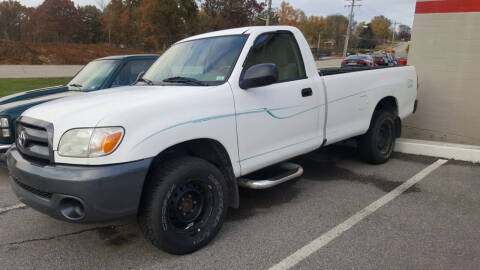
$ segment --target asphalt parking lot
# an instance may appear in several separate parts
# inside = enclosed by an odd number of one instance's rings
[[[292,269],[478,269],[480,259],[480,165],[449,161],[422,178],[416,176],[439,159],[398,154],[387,164],[376,166],[366,164],[359,160],[354,149],[335,146],[295,159],[306,170],[303,177],[269,190],[257,191],[241,190],[241,209],[231,210],[221,231],[214,241],[204,249],[186,256],[173,256],[157,250],[144,239],[133,218],[108,224],[84,225],[66,223],[54,220],[27,207],[12,209],[7,208],[18,204],[8,185],[6,170],[0,171],[0,209],[5,209],[0,214],[0,269],[267,269],[280,263],[322,236],[333,236],[323,245],[314,245],[304,260],[295,261]],[[400,193],[366,216],[362,209],[398,190],[409,179],[419,180],[412,187]],[[364,216],[349,227],[342,227],[348,221],[360,214]],[[334,229],[340,226],[344,230],[339,233]]]

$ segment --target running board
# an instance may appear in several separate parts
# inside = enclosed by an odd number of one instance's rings
[[[293,179],[299,177],[303,174],[303,169],[300,165],[292,163],[286,162],[266,168],[248,175],[243,178],[238,178],[238,184],[242,187],[252,189],[265,189],[270,188]]]

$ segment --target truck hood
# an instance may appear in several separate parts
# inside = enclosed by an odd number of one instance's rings
[[[84,95],[79,95],[60,99],[36,106],[24,112],[22,116],[30,117],[46,121],[54,124],[55,131],[64,131],[72,128],[85,127],[95,127],[105,120],[104,123],[113,121],[115,125],[121,125],[124,120],[125,116],[136,115],[138,110],[135,109],[145,106],[160,106],[165,102],[181,102],[181,98],[188,98],[192,91],[205,90],[212,87],[180,86],[127,86],[97,91]]]
[[[14,111],[22,110],[26,110],[30,107],[49,101],[60,98],[77,95],[83,93],[79,91],[68,91],[68,88],[63,86],[55,87],[35,90],[7,96],[0,99],[0,114],[4,115]]]

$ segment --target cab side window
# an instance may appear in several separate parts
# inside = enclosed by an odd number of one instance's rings
[[[138,76],[141,72],[145,72],[153,63],[156,60],[152,59],[145,59],[143,60],[133,60],[124,65],[113,81],[111,87],[116,87],[121,86],[130,85],[135,82]]]
[[[302,56],[293,34],[289,33],[269,33],[260,35],[256,40],[251,50],[245,65],[245,70],[256,64],[271,63],[275,64],[279,72],[279,81],[289,81],[302,79],[306,79],[306,74]]]

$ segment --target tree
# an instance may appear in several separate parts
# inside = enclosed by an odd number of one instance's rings
[[[262,26],[266,25],[266,20],[268,12],[268,9],[265,8],[265,5],[264,8],[262,12],[261,12],[256,16],[254,21],[253,24],[258,26]],[[279,13],[278,9],[274,8],[273,7],[270,11],[270,25],[278,25],[280,24],[279,19]]]
[[[36,9],[32,7],[30,8],[26,8],[24,9],[24,13],[22,17],[21,29],[21,33],[20,40],[23,41],[34,42],[36,37],[35,35],[36,27],[34,20],[36,11]]]
[[[367,28],[363,27],[362,28],[360,35],[359,34],[360,39],[358,47],[364,49],[373,49],[375,48],[377,44],[373,30],[371,26],[371,24],[367,24]]]
[[[20,40],[21,37],[22,23],[25,16],[25,12],[26,8],[18,2],[10,0],[6,1],[0,3],[0,40],[2,39],[16,41]]]
[[[379,42],[384,42],[392,36],[392,32],[390,29],[391,25],[392,25],[391,21],[387,18],[383,16],[375,16],[371,21],[371,27],[375,37]]]
[[[148,49],[165,49],[178,40],[191,34],[195,28],[194,25],[197,21],[198,6],[194,0],[143,0],[140,6],[141,20],[141,26],[143,37],[144,46]]]
[[[202,5],[202,8],[210,18],[209,29],[205,30],[216,30],[236,27],[247,26],[255,24],[255,19],[264,11],[264,3],[259,4],[256,0],[205,0]]]
[[[122,0],[111,0],[109,4],[105,8],[101,19],[104,31],[107,35],[108,44],[115,43],[119,44],[121,41],[120,33],[121,27],[118,18],[120,18],[122,12],[124,7]]]
[[[81,29],[79,31],[78,37],[78,42],[85,43],[97,43],[102,41],[102,30],[101,17],[102,13],[96,6],[88,5],[81,7],[77,7],[78,11],[82,25]]]
[[[121,35],[122,40],[122,44],[128,47],[132,47],[137,46],[141,39],[141,35],[140,31],[141,27],[140,25],[141,13],[139,9],[141,2],[140,0],[123,0],[124,7],[121,12],[120,21],[120,26],[122,30]]]
[[[295,9],[288,3],[283,1],[282,0],[280,9],[278,10],[279,24],[282,25],[286,25],[297,26],[299,21],[300,21],[301,12],[303,12],[303,11],[296,9]]]
[[[327,24],[326,39],[330,39],[335,41],[335,48],[336,52],[340,52],[343,50],[345,39],[345,35],[347,31],[348,25],[348,18],[342,15],[331,15],[326,18]]]
[[[307,17],[301,17],[299,22],[297,26],[300,29],[311,46],[316,48],[319,44],[319,38],[324,40],[327,36],[327,22],[326,18],[322,17],[314,16]]]
[[[81,20],[78,11],[75,7],[73,2],[69,0],[45,0],[36,10],[34,19],[36,31],[36,39],[45,42],[71,42],[81,25]]]

